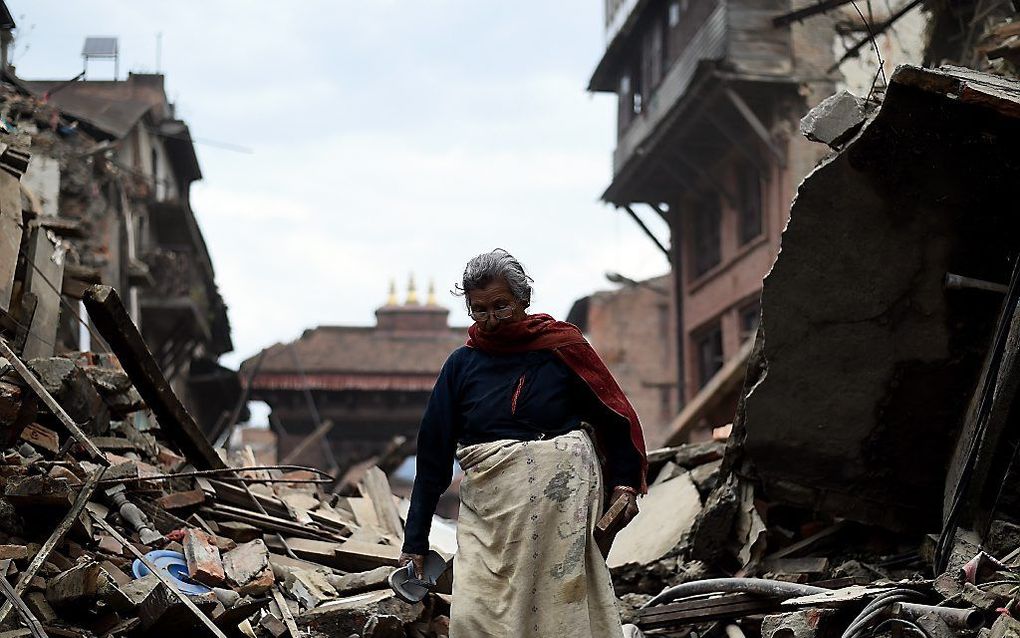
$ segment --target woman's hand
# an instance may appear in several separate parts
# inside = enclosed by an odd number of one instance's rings
[[[609,503],[615,503],[622,495],[628,499],[626,508],[624,512],[623,525],[627,524],[638,514],[639,510],[637,503],[637,495],[635,489],[625,486],[617,486],[613,488],[611,497]]]
[[[419,579],[424,579],[424,564],[425,556],[420,554],[402,553],[398,560],[398,565],[405,566],[409,563],[413,563],[415,572],[415,577]]]

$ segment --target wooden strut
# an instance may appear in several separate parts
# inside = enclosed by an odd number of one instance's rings
[[[223,632],[185,595],[181,592],[171,578],[152,562],[140,551],[126,539],[111,525],[93,512],[86,510],[92,520],[117,541],[122,547],[126,549],[145,565],[156,578],[165,586],[194,614],[210,633],[218,638],[227,638]]]
[[[28,628],[31,634],[35,638],[49,638],[39,621],[34,615],[7,580],[2,574],[5,574],[9,565],[10,559],[0,561],[0,590],[6,598],[8,603],[12,604],[24,621]]]
[[[14,587],[15,595],[20,596],[27,588],[29,583],[49,557],[50,553],[60,544],[91,498],[106,468],[100,468],[92,474],[82,486],[71,508],[49,538],[39,550]],[[6,602],[0,609],[0,624],[6,617],[12,608],[11,602]]]
[[[625,204],[622,207],[627,213],[638,225],[643,231],[655,244],[666,257],[668,261],[670,258],[670,251],[651,231],[643,221],[633,210],[630,206]]]
[[[137,390],[156,417],[164,434],[175,443],[188,460],[198,469],[223,469],[225,465],[169,384],[124,307],[117,293],[111,286],[93,285],[85,292],[83,300],[89,315],[96,327],[118,358],[122,366],[131,378]]]
[[[73,438],[86,452],[92,460],[104,466],[109,466],[110,462],[105,455],[88,437],[45,388],[42,384],[21,360],[12,350],[4,339],[0,336],[0,355],[7,359],[14,369],[68,430]]]
[[[332,430],[334,424],[332,420],[326,418],[320,426],[303,440],[282,459],[281,463],[288,464],[293,463],[299,459],[309,448],[316,444]],[[330,445],[327,441],[326,445]]]
[[[284,621],[290,633],[292,638],[299,638],[300,633],[293,615],[280,590],[280,584],[275,584],[271,591],[273,599],[284,618]]]
[[[746,102],[735,90],[728,86],[724,90],[728,98],[740,114],[759,138],[776,158],[781,167],[785,167],[786,163],[786,158],[781,149],[777,147],[769,132],[765,126]]]

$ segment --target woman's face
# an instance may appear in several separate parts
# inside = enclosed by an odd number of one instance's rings
[[[484,313],[481,320],[475,319],[477,326],[484,332],[494,332],[499,330],[501,326],[523,319],[525,315],[525,310],[513,294],[505,280],[500,279],[492,282],[486,286],[470,291],[467,296],[468,304],[473,318],[480,313]]]

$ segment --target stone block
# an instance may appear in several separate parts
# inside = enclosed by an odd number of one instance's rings
[[[770,615],[765,616],[762,623],[761,634],[762,638],[827,638],[831,636],[838,636],[840,632],[835,622],[838,611],[833,609],[813,608],[789,613]]]
[[[327,601],[338,597],[337,591],[330,584],[327,574],[318,570],[293,570],[287,578],[284,587],[291,597],[299,601],[305,609],[312,609]]]
[[[269,560],[268,548],[260,538],[246,543],[240,544],[234,549],[226,553],[223,557],[223,567],[228,582],[242,595],[259,594],[268,590],[274,582],[274,576]]]
[[[810,140],[823,143],[834,147],[847,140],[858,130],[867,118],[867,104],[864,100],[844,90],[825,99],[810,111],[800,122],[801,133]]]
[[[44,357],[28,360],[27,365],[36,375],[45,387],[74,421],[88,434],[103,435],[109,430],[110,418],[106,404],[84,372],[69,359],[58,357]]]

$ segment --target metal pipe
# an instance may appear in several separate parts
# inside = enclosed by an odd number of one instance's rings
[[[958,630],[974,630],[984,625],[984,614],[976,608],[962,609],[911,603],[898,603],[891,608],[895,615],[911,619],[916,619],[927,614],[935,614],[945,622],[950,628]]]
[[[787,598],[820,594],[832,591],[824,588],[808,585],[766,579],[750,578],[719,578],[694,581],[670,587],[648,601],[642,608],[646,608],[673,601],[678,598],[715,593],[730,593],[737,592],[776,597],[786,596]]]
[[[947,273],[945,279],[945,288],[954,290],[971,289],[976,289],[1005,294],[1009,287],[1005,285],[951,273]]]

